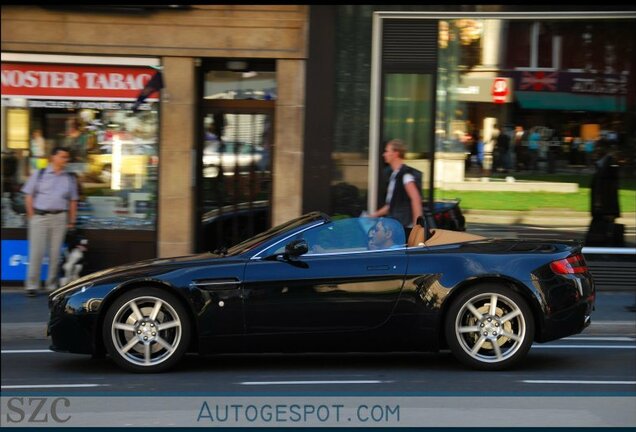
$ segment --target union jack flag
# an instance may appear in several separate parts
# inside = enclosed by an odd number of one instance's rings
[[[537,72],[523,72],[521,77],[520,90],[524,90],[531,89],[535,91],[557,91],[558,73],[556,72],[548,73],[541,71]]]

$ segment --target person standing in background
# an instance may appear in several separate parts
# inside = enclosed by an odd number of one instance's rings
[[[616,219],[620,217],[619,184],[619,167],[612,154],[609,144],[602,139],[597,147],[599,158],[595,163],[595,172],[592,178],[591,187],[590,203],[592,219],[585,240],[585,246],[597,246],[624,247],[624,225],[615,223]]]
[[[538,166],[539,148],[540,148],[541,136],[537,127],[533,127],[531,131],[528,141],[528,155],[527,159],[528,161],[527,168],[532,171],[536,171]]]
[[[513,150],[513,166],[516,171],[520,171],[523,166],[525,169],[525,150],[523,146],[523,142],[525,133],[522,125],[517,125],[514,130],[512,150]]]
[[[58,265],[62,245],[68,228],[74,229],[77,210],[78,194],[77,178],[65,169],[70,159],[70,150],[65,147],[56,147],[51,151],[50,162],[47,168],[34,171],[21,190],[26,196],[25,201],[28,223],[29,261],[25,290],[27,296],[34,296],[40,287],[40,271],[44,255],[48,250],[49,262],[48,273],[45,286],[47,291],[52,291],[57,287]]]

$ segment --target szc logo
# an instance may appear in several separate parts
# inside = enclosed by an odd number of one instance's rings
[[[23,422],[30,423],[47,423],[51,421],[58,423],[66,423],[71,419],[71,415],[63,416],[61,410],[70,407],[70,400],[63,397],[52,398],[40,397],[13,397],[7,400],[7,406],[6,423],[19,423]]]

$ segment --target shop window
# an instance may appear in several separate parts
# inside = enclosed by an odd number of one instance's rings
[[[537,23],[535,30],[537,33],[537,67],[542,68],[552,68],[556,67],[553,56],[555,49],[556,39],[549,24]]]
[[[49,153],[56,145],[70,148],[71,156],[67,169],[78,175],[82,192],[78,208],[78,227],[89,229],[132,229],[155,230],[155,217],[158,155],[157,149],[158,116],[156,104],[144,104],[143,109],[134,114],[119,103],[54,101],[50,104],[37,100],[30,100],[26,103],[30,108],[19,111],[28,113],[27,120],[14,116],[14,108],[7,108],[5,117],[9,131],[29,125],[29,137],[23,150],[14,150],[16,141],[8,137],[2,153],[3,173],[2,228],[25,228],[24,195],[18,191],[32,173],[47,166]],[[68,107],[63,109],[46,107],[62,104]],[[3,105],[12,104],[11,99],[3,99]]]
[[[409,153],[418,153],[421,158],[425,152],[430,152],[430,136],[432,113],[433,83],[432,74],[387,74],[385,87],[383,129],[385,141],[394,138],[399,138],[408,143]]]
[[[55,146],[67,147],[72,155],[67,170],[77,174],[81,189],[77,226],[84,229],[112,229],[155,230],[158,152],[158,92],[153,93],[133,111],[136,99],[155,71],[148,67],[3,62],[2,67],[2,228],[26,228],[24,195],[19,190],[32,174],[48,166],[48,157]]]
[[[509,21],[507,24],[507,35],[506,40],[509,42],[506,44],[507,48],[505,56],[505,62],[506,68],[511,69],[518,67],[530,67],[531,31],[532,23],[523,21]]]

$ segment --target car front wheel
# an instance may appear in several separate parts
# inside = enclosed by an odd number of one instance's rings
[[[103,329],[103,338],[107,352],[120,367],[133,372],[161,372],[173,367],[186,352],[190,338],[190,323],[184,307],[175,296],[161,289],[155,288],[138,288],[124,294],[111,305],[106,314]]]
[[[534,339],[534,322],[532,314],[525,300],[517,293],[502,287],[486,285],[481,285],[472,288],[461,294],[449,308],[445,325],[445,334],[449,347],[456,358],[468,366],[482,370],[501,370],[511,367],[525,357]]]

